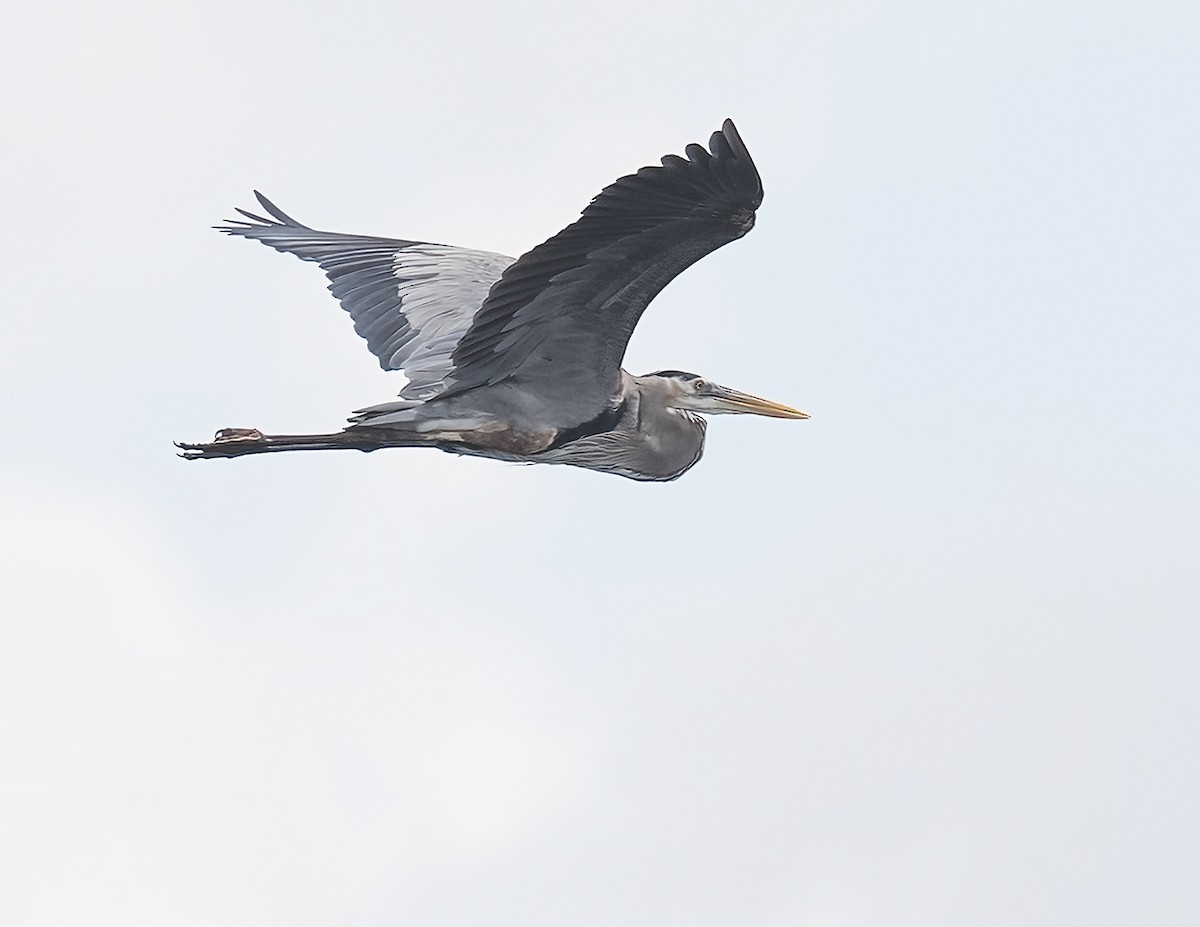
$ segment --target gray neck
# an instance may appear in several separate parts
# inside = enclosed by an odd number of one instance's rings
[[[648,471],[653,471],[658,479],[673,479],[680,476],[698,462],[703,452],[707,422],[701,415],[671,407],[672,394],[668,384],[655,377],[629,378],[634,381],[631,398],[636,397],[636,407],[632,430],[637,437],[641,465]]]
[[[621,409],[620,418],[611,428],[573,440],[539,455],[539,459],[552,462],[573,464],[645,481],[663,481],[676,479],[698,462],[703,451],[706,422],[700,415],[671,409],[669,386],[654,377],[636,378],[622,371],[621,389],[613,398],[612,407]]]

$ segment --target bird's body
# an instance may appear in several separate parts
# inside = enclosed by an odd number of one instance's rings
[[[645,168],[612,184],[591,202],[580,220],[519,259],[451,246],[322,232],[303,226],[257,195],[270,219],[240,211],[247,218],[221,227],[227,233],[252,238],[320,264],[332,281],[330,286],[385,369],[403,370],[409,381],[396,400],[357,411],[344,431],[326,435],[268,436],[254,429],[222,429],[211,444],[179,444],[186,458],[208,458],[293,450],[430,446],[455,453],[517,461],[568,464],[652,482],[675,479],[700,460],[706,433],[702,413],[742,412],[803,419],[807,414],[722,387],[678,370],[635,377],[620,367],[629,337],[646,305],[674,276],[702,256],[748,232],[763,194],[758,174],[732,123],[727,121],[706,150],[690,144],[687,159],[666,155],[662,167]]]

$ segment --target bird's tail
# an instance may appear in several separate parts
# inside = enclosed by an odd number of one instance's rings
[[[350,428],[337,433],[300,435],[267,435],[257,429],[225,428],[217,432],[212,442],[195,444],[176,442],[181,457],[188,459],[205,459],[287,451],[348,449],[366,452],[385,447],[418,446],[425,443],[418,436],[391,429]]]

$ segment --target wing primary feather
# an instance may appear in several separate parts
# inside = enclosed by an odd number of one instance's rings
[[[281,210],[263,194],[257,190],[254,190],[254,195],[262,207],[275,219],[282,224],[303,229],[307,229],[308,227],[296,221]]]
[[[270,226],[276,225],[277,223],[235,206],[235,211],[245,217],[255,222]],[[225,221],[235,222],[243,226],[247,226],[250,224],[237,220],[227,220]]]

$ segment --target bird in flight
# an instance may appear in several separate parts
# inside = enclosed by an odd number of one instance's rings
[[[597,195],[574,223],[517,259],[494,253],[432,243],[316,231],[296,221],[255,191],[265,217],[239,209],[242,218],[217,227],[225,233],[252,239],[319,265],[331,281],[330,287],[383,369],[403,371],[408,381],[395,400],[356,411],[344,430],[327,434],[271,435],[252,428],[222,428],[210,443],[176,443],[185,459],[202,459],[299,450],[434,447],[451,453],[522,462],[567,464],[644,481],[673,481],[695,465],[702,455],[708,414],[747,413],[786,419],[808,419],[804,412],[725,387],[692,373],[670,369],[635,377],[620,367],[628,342],[646,306],[673,278],[702,257],[748,233],[764,194],[759,174],[732,121],[727,119],[706,148],[697,144],[614,182]]]

